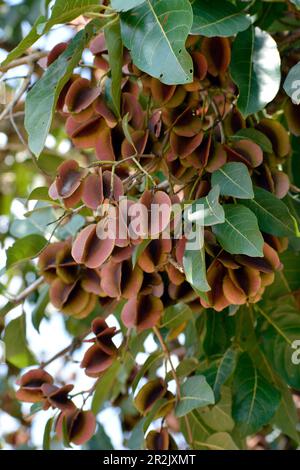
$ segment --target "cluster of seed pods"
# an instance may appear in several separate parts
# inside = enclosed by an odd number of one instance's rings
[[[99,302],[105,315],[111,313],[120,301],[125,301],[121,314],[122,324],[139,332],[159,325],[165,307],[180,302],[186,303],[195,311],[210,307],[219,312],[231,305],[242,305],[259,301],[265,288],[274,281],[274,272],[282,268],[278,254],[286,248],[286,240],[264,234],[263,258],[229,254],[219,245],[209,226],[204,229],[204,242],[208,282],[211,288],[205,299],[199,297],[187,281],[183,270],[183,258],[186,240],[173,237],[172,204],[195,200],[208,194],[211,189],[211,174],[228,162],[241,162],[246,165],[254,184],[282,198],[287,194],[290,185],[288,177],[280,168],[291,152],[288,133],[278,121],[268,118],[255,121],[251,117],[245,120],[236,108],[237,90],[228,73],[231,56],[231,44],[228,38],[190,36],[186,44],[194,63],[194,80],[191,84],[169,86],[137,69],[126,49],[123,54],[120,115],[115,115],[111,108],[105,78],[110,68],[103,33],[93,39],[89,47],[94,56],[94,68],[90,80],[74,74],[61,92],[56,110],[65,120],[66,134],[82,156],[81,161],[67,160],[58,167],[56,177],[49,190],[50,197],[69,211],[82,206],[88,211],[85,227],[73,238],[49,244],[39,258],[39,270],[50,285],[50,301],[60,311],[77,319],[87,317]],[[54,406],[62,410],[56,429],[60,436],[64,415],[73,443],[79,443],[91,433],[94,426],[89,412],[78,411],[68,398],[69,386],[58,389],[54,387],[52,378],[42,370],[35,370],[22,377],[18,397],[25,401],[43,401],[45,407]],[[99,377],[114,361],[118,353],[112,339],[116,331],[99,318],[92,322],[93,344],[84,355],[82,366],[88,376]],[[145,384],[134,403],[141,414],[146,414],[158,398],[167,398],[168,405],[159,415],[165,417],[173,406],[173,400],[164,383],[158,379]],[[148,449],[173,449],[175,444],[166,427],[148,434],[146,441]],[[272,144],[272,152],[267,153],[255,142],[246,138],[230,139],[238,132],[250,127],[264,134]],[[139,205],[146,206],[147,212],[144,230],[137,232],[131,226],[130,213]],[[300,135],[296,109],[288,103],[287,120],[292,133]],[[110,219],[114,219],[116,228],[122,225],[124,237],[120,238],[117,232],[106,238],[99,235],[108,230]],[[48,66],[64,51],[66,44],[59,44],[48,55]],[[164,207],[160,219],[151,216],[152,203]],[[168,227],[171,238],[162,236]]]
[[[247,166],[254,183],[282,198],[290,188],[287,175],[278,169],[290,152],[289,135],[281,124],[269,117],[254,123],[244,119],[236,108],[236,89],[228,72],[231,56],[230,40],[226,38],[203,38],[192,36],[188,38],[187,45],[194,62],[194,80],[191,84],[167,86],[137,69],[132,63],[127,49],[123,55],[123,73],[120,116],[115,116],[110,108],[103,77],[109,70],[105,40],[102,32],[90,43],[90,50],[94,55],[95,72],[90,80],[74,75],[65,86],[59,98],[57,110],[66,120],[66,131],[74,146],[88,154],[88,165],[82,167],[76,160],[67,160],[58,168],[56,178],[48,191],[51,197],[70,209],[82,204],[91,211],[90,221],[73,240],[48,246],[40,258],[40,268],[46,279],[51,284],[50,297],[53,304],[63,312],[81,318],[88,315],[94,308],[97,301],[109,308],[121,299],[127,300],[122,313],[122,320],[127,327],[136,327],[139,331],[157,324],[165,307],[177,301],[187,302],[195,309],[211,307],[219,311],[231,304],[239,305],[259,300],[266,286],[273,281],[275,271],[282,268],[277,253],[284,249],[286,241],[265,235],[264,258],[233,256],[221,249],[209,227],[205,231],[205,245],[208,281],[211,287],[206,300],[200,299],[187,282],[183,270],[184,240],[166,239],[161,236],[166,227],[171,225],[171,204],[206,196],[211,188],[211,174],[227,162],[242,162]],[[129,225],[128,212],[138,204],[145,204],[151,213],[152,202],[167,207],[161,221],[152,220],[151,229],[145,230],[142,236],[129,230],[121,240],[116,233],[104,239],[98,235],[107,229],[111,217],[115,217],[117,227]],[[226,137],[251,126],[263,133],[272,142],[273,154],[265,153],[257,143],[245,138],[231,140]],[[65,48],[65,44],[59,44],[49,53],[48,63],[52,63]],[[133,263],[133,254],[144,240],[152,239],[142,251],[137,262]],[[169,185],[162,184],[156,174],[162,174]],[[114,206],[114,216],[107,208],[109,204]]]

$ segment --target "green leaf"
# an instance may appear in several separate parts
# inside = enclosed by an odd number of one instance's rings
[[[284,303],[280,304],[268,310],[265,308],[256,307],[259,312],[267,322],[267,328],[262,332],[261,339],[263,349],[268,359],[279,376],[283,379],[285,383],[294,388],[300,391],[300,370],[297,353],[297,348],[300,349],[300,343],[297,347],[297,340],[300,340],[300,315],[298,310],[292,304]]]
[[[104,28],[105,39],[109,57],[109,62],[111,73],[110,87],[110,91],[112,110],[117,117],[121,116],[120,115],[121,89],[122,70],[123,48],[121,36],[120,24],[119,20],[109,25]]]
[[[273,235],[282,237],[287,236],[295,236],[297,233],[296,223],[285,203],[270,192],[258,187],[254,187],[254,200],[246,200],[242,201],[242,204],[248,207],[256,215],[260,229],[265,232]]]
[[[243,128],[245,129],[240,129],[235,135],[230,137],[230,140],[238,140],[245,139],[250,140],[254,142],[259,145],[264,152],[268,153],[272,153],[273,151],[272,144],[268,137],[265,136],[262,132],[257,130],[253,128]]]
[[[8,268],[17,263],[31,259],[37,256],[45,246],[47,244],[47,240],[43,236],[36,234],[31,234],[17,240],[14,243],[7,251],[7,258],[6,267]]]
[[[44,147],[45,141],[49,131],[54,111],[60,92],[72,74],[74,67],[78,64],[85,46],[92,34],[93,29],[90,22],[87,27],[76,34],[69,44],[67,48],[47,69],[44,75],[37,82],[28,93],[25,102],[25,127],[28,134],[28,142],[30,150],[37,156],[39,156]]]
[[[283,434],[287,435],[299,444],[300,444],[300,437],[297,431],[298,420],[297,409],[294,402],[290,389],[284,384],[280,384],[278,387],[282,395],[282,398],[279,406],[273,419],[275,426],[281,430]]]
[[[31,30],[28,34],[8,55],[1,65],[4,66],[8,64],[13,60],[19,57],[24,53],[44,34],[48,32],[54,25],[66,23],[78,17],[83,13],[87,13],[93,11],[99,11],[100,4],[95,0],[56,0],[56,1],[52,9],[50,20],[49,18],[48,22],[45,16],[40,16],[35,22]]]
[[[127,447],[132,450],[138,450],[143,449],[144,445],[144,427],[146,418],[142,418],[136,425],[133,429],[127,443]]]
[[[199,375],[187,379],[181,387],[181,398],[179,402],[176,407],[175,413],[177,417],[181,417],[187,414],[194,409],[202,407],[207,405],[214,404],[214,396],[213,392],[211,388],[208,384],[204,376]]]
[[[157,364],[161,361],[163,357],[163,353],[160,351],[156,351],[149,356],[136,375],[133,382],[132,383],[132,393],[134,394],[137,387],[141,379],[151,367]]]
[[[239,426],[239,430],[242,436],[246,436],[257,432],[266,424],[267,424],[274,415],[279,405],[281,397],[280,392],[262,376],[246,352],[240,356],[234,377],[233,388],[233,417]]]
[[[292,67],[289,71],[285,80],[283,84],[283,87],[288,96],[292,99],[293,103],[298,104],[300,104],[300,81],[299,77],[300,71],[300,62],[297,63],[297,64]]]
[[[189,306],[183,303],[177,303],[166,308],[163,316],[162,321],[160,328],[177,328],[183,323],[189,320],[193,317],[193,313]]]
[[[44,429],[43,440],[43,450],[50,450],[51,438],[51,433],[53,422],[53,418],[49,418]]]
[[[206,274],[205,251],[203,246],[197,250],[190,250],[186,247],[183,258],[183,265],[186,279],[191,285],[197,294],[200,296],[205,292],[212,290],[207,281]]]
[[[231,391],[229,387],[222,387],[221,397],[218,403],[213,406],[206,407],[199,410],[198,411],[203,421],[207,426],[215,431],[219,431],[223,432],[228,431],[232,431],[235,425],[231,415],[232,407],[232,400]]]
[[[93,397],[91,409],[95,415],[99,412],[102,406],[105,401],[110,395],[111,391],[116,380],[118,374],[121,368],[121,363],[117,360],[107,369],[100,379],[98,383]]]
[[[180,419],[180,424],[181,430],[187,440],[189,439],[185,420],[187,420],[194,440],[193,445],[194,450],[199,448],[195,441],[199,442],[200,440],[205,442],[207,438],[211,435],[211,430],[207,426],[202,419],[200,414],[198,410],[194,410],[187,414],[185,419]]]
[[[66,23],[72,20],[85,13],[93,11],[99,11],[100,6],[99,1],[95,0],[56,0],[52,8],[50,18],[45,25],[43,33],[48,32],[53,25],[57,24],[61,24]]]
[[[122,38],[125,45],[130,51],[134,63],[138,68],[156,78],[166,84],[179,84],[192,82],[193,78],[193,65],[192,60],[185,47],[185,42],[191,29],[193,16],[191,6],[188,0],[162,0],[158,2],[153,0],[146,0],[143,4],[133,9],[126,13],[121,13],[121,26]]]
[[[205,354],[209,357],[221,354],[224,355],[230,344],[230,339],[233,335],[234,332],[232,328],[233,328],[234,322],[233,318],[225,314],[220,315],[212,309],[208,309],[205,313],[205,321],[206,331],[205,336],[203,342],[203,347]],[[212,387],[214,383],[210,383]]]
[[[103,450],[114,450],[110,437],[106,434],[105,430],[102,424],[98,423],[97,428],[97,430],[93,437],[86,443],[87,450],[92,450],[96,451]]]
[[[222,247],[231,254],[243,254],[254,257],[263,257],[263,245],[264,241],[258,226],[256,216],[247,208],[238,204],[228,204],[223,206],[225,213],[225,223],[213,226],[212,229]]]
[[[45,16],[39,16],[35,22],[31,30],[27,36],[9,53],[5,59],[1,64],[1,66],[5,66],[22,55],[25,52],[39,39],[41,35],[38,33],[38,29],[40,25],[44,23],[46,19]]]
[[[144,251],[151,241],[151,239],[143,239],[141,243],[137,245],[134,249],[132,257],[132,262],[134,268],[140,256]]]
[[[212,185],[214,186],[218,185],[220,189],[220,195],[231,196],[236,197],[242,199],[250,199],[254,197],[252,182],[247,166],[245,164],[238,162],[229,162],[224,165],[212,174]]]
[[[140,4],[144,3],[145,0],[111,0],[111,7],[118,11],[127,11],[135,7],[140,5]]]
[[[213,434],[204,442],[202,442],[196,441],[196,445],[201,449],[202,448],[210,450],[217,450],[221,451],[228,450],[239,450],[237,446],[230,435],[231,434],[229,434],[225,432],[221,432]]]
[[[64,162],[63,158],[55,154],[51,154],[47,153],[41,153],[37,161],[37,164],[40,169],[51,176],[55,176],[57,171],[58,166]]]
[[[185,213],[185,217],[191,220],[191,214],[199,225],[210,226],[224,223],[225,219],[225,214],[223,208],[219,203],[220,189],[217,185],[210,190],[210,191],[206,197],[201,198],[197,200],[190,206],[186,209]],[[199,213],[199,217],[197,217],[196,213]]]
[[[62,427],[63,443],[64,447],[68,448],[72,448],[72,446],[70,444],[70,438],[67,426],[67,419],[66,415],[64,415],[62,421]]]
[[[233,373],[235,369],[238,355],[236,350],[229,348],[225,353],[221,359],[217,369],[216,375],[214,380],[213,389],[215,396],[216,402],[218,402],[221,396],[221,388]]]
[[[48,187],[37,187],[32,191],[28,197],[28,200],[37,200],[48,201],[53,202],[53,199],[51,199],[48,193],[49,189]]]
[[[45,310],[49,302],[49,287],[50,286],[46,285],[42,287],[40,292],[39,297],[31,314],[32,316],[32,323],[35,329],[39,332],[39,330],[40,324],[43,318],[44,318]]]
[[[26,326],[25,315],[23,314],[18,317],[10,321],[5,330],[4,339],[5,346],[6,352],[6,360],[15,366],[19,368],[24,368],[37,363],[35,358],[32,353],[29,349],[27,344],[26,335]]]
[[[228,1],[224,0],[215,0],[212,2],[209,0],[195,0],[192,5],[193,9],[194,17],[191,34],[197,34],[208,37],[218,36],[225,37],[232,36],[248,28],[251,24],[250,18],[238,8],[233,5]]]
[[[238,107],[244,117],[257,112],[262,109],[273,100],[279,90],[281,77],[280,66],[281,62],[276,42],[269,34],[259,29],[251,27],[247,30],[238,34],[233,44],[231,66],[231,74],[234,81],[239,88]]]

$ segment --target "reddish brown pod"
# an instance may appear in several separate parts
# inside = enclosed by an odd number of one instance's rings
[[[287,100],[286,104],[284,108],[285,116],[287,121],[288,127],[291,133],[296,136],[300,136],[300,108],[299,104],[294,104],[291,100]]]
[[[156,418],[160,417],[165,416],[171,411],[174,405],[174,397],[171,392],[168,391],[166,383],[162,379],[158,378],[146,383],[140,390],[134,400],[134,403],[139,412],[143,415],[147,414],[159,399],[163,398],[167,400],[166,404],[163,405],[157,412],[155,416]]]
[[[94,343],[85,353],[80,366],[85,369],[86,376],[94,377],[99,377],[107,369],[111,366],[116,358],[117,353],[117,349],[112,340],[117,329],[113,327],[110,329],[103,318],[97,318],[93,320],[91,327],[94,337],[86,342]]]
[[[97,224],[90,224],[81,231],[77,236],[73,244],[72,249],[72,255],[75,261],[79,264],[83,264],[89,268],[98,268],[108,259],[112,252],[115,244],[115,241],[110,236],[104,237],[101,240],[98,236],[97,231]]]
[[[68,441],[77,445],[81,445],[88,441],[94,435],[96,428],[96,421],[95,417],[91,411],[84,411],[77,409],[74,411],[65,411],[60,414],[56,423],[56,432],[59,439],[62,440],[64,434],[63,430],[65,421],[65,425]]]
[[[230,42],[228,38],[220,37],[213,37],[211,38],[204,38],[201,45],[201,50],[205,57],[207,61],[208,67],[208,71],[211,75],[216,76],[220,74],[224,74],[227,70],[229,66],[231,59],[231,47]]]
[[[74,206],[80,201],[82,194],[82,181],[86,174],[86,170],[80,168],[79,164],[74,160],[68,160],[63,163],[58,167],[57,171],[57,175],[55,180],[52,184],[49,189],[49,196],[54,200],[61,199],[66,207],[69,208]]]
[[[123,308],[121,315],[122,320],[124,324],[127,328],[131,328],[135,327],[137,330],[139,332],[157,325],[164,310],[164,306],[162,302],[159,298],[149,294],[147,295],[140,294],[140,295],[130,298],[127,302]]]
[[[163,428],[157,431],[151,431],[147,434],[145,444],[146,442],[146,448],[149,450],[157,451],[162,450],[160,451],[167,450],[176,450],[177,448],[176,442],[174,441],[173,437],[169,434],[168,429],[163,427]]]
[[[42,369],[34,369],[27,372],[19,379],[18,383],[20,386],[16,393],[16,396],[18,400],[26,402],[34,403],[42,401],[44,397],[44,393],[42,389],[42,385],[46,384],[53,385],[53,377],[44,370]]]
[[[74,386],[72,384],[61,386],[63,387],[58,387],[52,384],[44,383],[41,388],[45,399],[44,410],[51,406],[54,410],[56,408],[62,411],[75,411],[76,407],[69,397],[69,393],[73,390]]]

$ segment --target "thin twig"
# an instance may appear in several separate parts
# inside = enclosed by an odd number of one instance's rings
[[[169,363],[171,368],[171,372],[176,384],[177,398],[178,401],[180,401],[181,395],[180,387],[180,383],[173,364],[170,353],[157,327],[153,326],[153,330],[161,346],[166,359]],[[193,441],[193,437],[192,432],[189,421],[187,416],[184,416],[185,423],[187,430],[188,438],[190,446],[192,447]]]
[[[24,289],[21,293],[11,300],[15,305],[17,305],[21,303],[32,293],[42,284],[44,280],[43,277],[40,277],[34,281],[31,285]]]
[[[48,55],[48,51],[39,51],[22,57],[15,60],[4,66],[0,67],[0,72],[6,73],[9,69],[13,68],[30,63],[36,62],[40,59]]]

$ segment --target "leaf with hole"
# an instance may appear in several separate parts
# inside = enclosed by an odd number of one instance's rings
[[[193,78],[193,65],[191,57],[185,48],[185,42],[191,29],[193,16],[191,6],[188,0],[161,0],[157,2],[153,0],[147,0],[139,6],[125,13],[121,13],[121,28],[122,38],[125,46],[129,49],[134,63],[138,68],[168,85],[188,83],[192,82]]]

